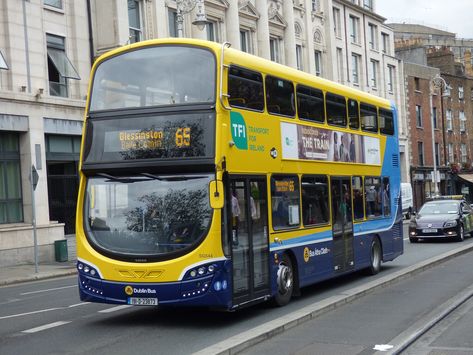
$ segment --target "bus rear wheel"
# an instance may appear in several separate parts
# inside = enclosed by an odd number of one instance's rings
[[[381,268],[382,254],[382,250],[381,245],[379,240],[376,236],[371,243],[370,261],[370,265],[367,270],[368,275],[374,275],[378,274]]]
[[[278,289],[276,295],[274,296],[273,303],[278,306],[283,306],[289,303],[293,293],[294,289],[294,276],[292,263],[290,258],[287,254],[283,254],[282,258],[279,264],[279,268],[277,274],[277,279]]]

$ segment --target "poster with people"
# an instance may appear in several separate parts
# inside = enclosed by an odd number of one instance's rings
[[[282,158],[287,159],[318,160],[338,162],[363,163],[378,165],[381,163],[380,154],[380,143],[378,138],[351,133],[331,130],[321,128],[282,122],[281,126]]]

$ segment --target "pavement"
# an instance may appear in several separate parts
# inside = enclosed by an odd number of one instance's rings
[[[0,268],[0,286],[9,285],[24,282],[67,276],[74,275],[77,273],[75,259],[70,261],[62,262],[40,263],[36,272],[34,264],[8,266]]]

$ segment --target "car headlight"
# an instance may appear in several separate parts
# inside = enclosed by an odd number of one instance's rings
[[[452,221],[448,221],[444,223],[444,228],[454,227],[457,226],[457,221],[455,220],[450,220]]]

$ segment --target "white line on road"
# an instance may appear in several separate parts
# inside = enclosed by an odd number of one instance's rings
[[[110,308],[99,311],[97,312],[102,313],[109,313],[117,311],[128,308],[133,307],[130,305],[121,305],[119,306]]]
[[[6,316],[0,317],[0,320],[5,319],[13,318],[28,315],[41,313],[58,310],[62,309],[64,308],[48,308],[50,309],[46,309],[29,312],[17,314]]]
[[[68,321],[59,321],[57,322],[51,323],[41,326],[27,330],[22,331],[22,333],[34,333],[48,329],[64,325],[72,322]]]
[[[81,303],[70,305],[69,304],[68,308],[72,308],[84,305],[87,305],[91,303],[92,302],[81,302]]]
[[[74,287],[77,288],[77,285],[73,285],[71,286],[66,286],[54,288],[41,290],[34,291],[22,293],[20,295],[24,296],[25,295],[35,294],[40,293],[54,291],[63,289],[72,288]]]

